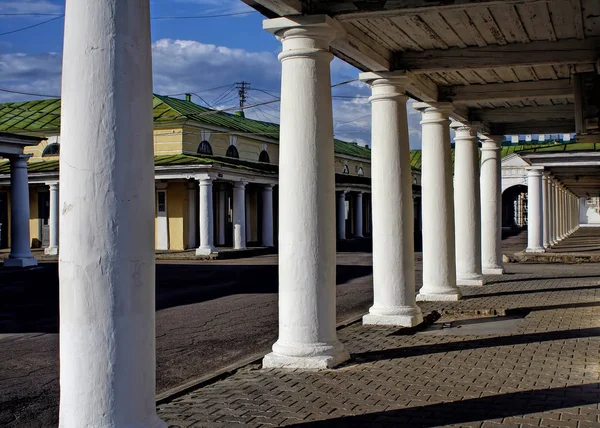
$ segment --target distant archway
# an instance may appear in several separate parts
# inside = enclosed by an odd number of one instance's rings
[[[51,143],[45,147],[42,153],[42,157],[51,156],[56,156],[60,154],[60,145],[57,143]]]
[[[364,169],[362,167],[358,167],[357,171],[357,175],[360,176],[364,176]]]
[[[527,226],[527,196],[528,188],[524,185],[514,185],[504,190],[502,194],[502,227],[509,228],[523,228]]]
[[[196,152],[200,154],[213,155],[212,147],[208,141],[202,141],[199,145]]]
[[[270,158],[268,153],[266,150],[262,150],[259,156],[259,162],[270,163]]]
[[[226,152],[226,156],[231,158],[235,158],[239,159],[239,153],[236,147],[232,145],[230,145],[227,150]]]

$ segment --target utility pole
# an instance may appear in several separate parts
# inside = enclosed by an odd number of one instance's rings
[[[238,89],[238,93],[240,110],[242,110],[243,111],[245,103],[247,99],[247,91],[251,83],[246,81],[242,81],[240,82],[236,82],[236,88]]]

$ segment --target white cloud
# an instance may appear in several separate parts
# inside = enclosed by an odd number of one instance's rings
[[[177,3],[197,5],[201,6],[201,12],[204,14],[237,13],[254,11],[255,10],[239,0],[174,0]]]

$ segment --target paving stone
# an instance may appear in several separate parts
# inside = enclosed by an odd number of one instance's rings
[[[468,320],[492,322],[492,317],[482,320],[473,315],[479,309],[511,310],[525,308],[530,310],[515,329],[486,335],[443,335],[429,334],[395,335],[399,328],[353,324],[337,332],[354,359],[342,368],[317,372],[286,370],[239,371],[230,377],[192,392],[172,402],[160,406],[158,412],[169,424],[183,428],[230,426],[383,427],[407,426],[482,427],[505,426],[600,427],[600,277],[578,273],[577,265],[564,265],[559,278],[551,278],[543,265],[532,265],[512,272],[509,264],[507,275],[492,278],[492,282],[484,287],[463,287],[464,300],[456,302],[420,302],[425,313],[435,310],[445,314],[438,322]]]

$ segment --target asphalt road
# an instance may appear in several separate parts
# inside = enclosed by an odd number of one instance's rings
[[[157,313],[156,317],[157,353],[157,393],[162,392],[268,349],[277,338],[277,256],[263,256],[246,259],[206,262],[184,261],[170,261],[157,263]],[[58,421],[58,274],[57,263],[41,263],[39,267],[21,272],[0,270],[0,427],[55,427]],[[366,312],[372,301],[372,270],[370,252],[338,253],[337,266],[337,319],[341,321]]]

